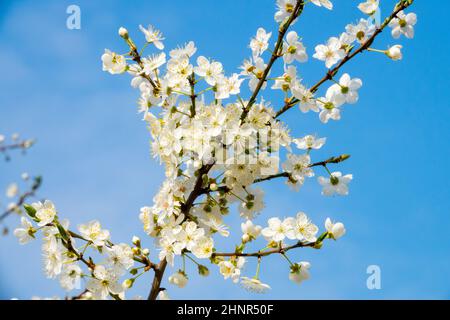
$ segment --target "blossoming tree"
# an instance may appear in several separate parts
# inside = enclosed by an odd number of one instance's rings
[[[162,33],[151,26],[141,28],[146,44],[140,49],[125,28],[119,28],[119,34],[130,50],[125,56],[106,49],[102,57],[103,70],[113,74],[129,73],[132,77],[131,85],[140,92],[139,109],[149,127],[153,155],[165,166],[166,177],[151,206],[142,207],[139,217],[148,236],[154,239],[157,254],[152,255],[139,238],[134,236],[130,244],[112,242],[109,231],[102,228],[100,222],[95,220],[80,226],[76,232],[69,228],[69,221],[61,219],[51,200],[24,206],[32,221],[24,218],[16,233],[22,244],[33,240],[39,231],[43,239],[44,268],[48,277],[57,278],[66,290],[82,289],[74,299],[124,299],[126,290],[145,272],[153,272],[153,281],[149,286],[148,299],[167,299],[167,291],[160,286],[168,266],[173,266],[176,259],[182,259],[183,267],[169,275],[168,282],[183,288],[189,280],[184,262],[193,262],[201,276],[209,275],[208,263],[216,266],[222,276],[255,292],[264,292],[271,287],[261,281],[259,271],[262,260],[271,254],[286,258],[290,266],[289,279],[299,284],[309,278],[310,262],[292,262],[288,256],[290,251],[299,248],[321,249],[327,239],[337,240],[347,232],[343,224],[326,218],[323,231],[302,211],[287,218],[269,217],[266,226],[256,225],[253,220],[264,209],[264,193],[260,186],[274,179],[283,179],[290,188],[298,191],[308,178],[321,171],[318,181],[324,196],[348,195],[352,175],[330,170],[350,157],[346,154],[332,155],[327,159],[313,160],[314,151],[324,146],[326,139],[313,136],[292,137],[282,116],[297,105],[303,113],[316,112],[321,123],[340,120],[343,106],[357,102],[362,80],[341,71],[345,65],[365,51],[379,52],[394,60],[402,59],[401,44],[382,50],[372,48],[376,37],[389,26],[394,39],[401,37],[413,38],[416,14],[403,12],[412,5],[413,0],[400,0],[384,21],[372,23],[379,6],[379,0],[369,0],[357,5],[365,16],[356,24],[347,25],[344,32],[315,47],[313,58],[323,61],[327,70],[311,87],[299,78],[297,66],[308,61],[309,55],[297,32],[291,28],[307,8],[314,5],[331,10],[334,6],[330,0],[277,0],[275,17],[278,27],[276,40],[271,45],[272,33],[260,28],[250,42],[251,58],[243,62],[240,73],[226,75],[220,62],[198,55],[195,43],[191,42],[165,53]],[[216,246],[217,237],[228,237],[231,232],[225,224],[226,216],[237,211],[242,219],[240,243],[231,244],[224,252]],[[273,102],[274,107],[260,97],[261,92],[268,89],[281,90],[285,96],[284,102]],[[257,259],[256,275],[244,276],[243,267],[247,259]],[[272,74],[274,63],[283,63],[284,74]],[[246,98],[240,94],[244,81],[249,87],[251,95]],[[259,251],[248,251],[249,242],[261,243]],[[144,56],[144,50],[153,46],[156,53]],[[87,278],[86,287],[80,288],[81,278]],[[94,261],[94,255],[107,257]]]

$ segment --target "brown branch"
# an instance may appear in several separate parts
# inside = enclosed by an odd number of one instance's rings
[[[278,38],[274,49],[271,57],[268,64],[263,73],[249,101],[243,111],[241,118],[241,122],[243,122],[247,116],[252,106],[255,102],[260,90],[265,82],[268,75],[275,61],[282,56],[280,52],[282,49],[283,43],[283,39],[286,33],[290,26],[301,14],[303,10],[304,6],[304,0],[298,0],[294,9],[288,20],[281,25],[278,34]]]
[[[283,172],[276,174],[267,176],[263,178],[256,179],[253,183],[257,183],[267,181],[278,178],[283,177],[289,178],[288,177],[291,175],[287,172]]]
[[[150,292],[148,296],[147,300],[156,300],[160,291],[161,291],[161,283],[167,264],[167,263],[166,259],[163,259],[155,268],[155,273]]]
[[[203,194],[203,175],[208,174],[214,164],[208,164],[202,166],[198,171],[197,179],[193,189],[188,198],[181,206],[181,212],[185,215],[187,220],[189,217],[189,212],[192,207],[194,202],[199,196]],[[159,264],[153,267],[155,273],[152,284],[150,292],[147,299],[150,300],[155,300],[161,290],[161,283],[167,264],[166,259],[163,259]]]
[[[32,146],[33,142],[33,140],[26,140],[24,141],[8,145],[0,145],[0,154],[9,150],[20,149],[26,149]]]
[[[310,93],[315,93],[320,87],[324,83],[328,81],[333,79],[333,78],[345,64],[351,60],[360,53],[362,53],[368,49],[371,46],[375,39],[385,28],[397,15],[401,11],[407,8],[412,4],[414,0],[403,0],[397,4],[394,10],[390,16],[386,18],[382,25],[376,29],[373,35],[367,40],[356,50],[347,54],[340,62],[337,66],[327,71],[326,75],[310,88]],[[276,113],[275,118],[277,118],[285,112],[290,109],[296,104],[301,101],[293,97],[291,97],[280,110]]]
[[[85,290],[84,290],[79,294],[75,296],[70,297],[66,297],[65,301],[66,300],[81,300],[79,299],[83,298],[84,295],[89,292],[86,288]]]
[[[134,61],[140,66],[142,70],[144,69],[144,65],[142,61],[142,58],[135,44],[128,34],[126,36],[122,36],[122,37],[126,42],[129,45],[130,49],[129,55],[131,56],[133,61]],[[153,88],[157,89],[158,85],[152,80],[150,76],[146,75],[144,71],[139,75],[149,81]]]
[[[195,75],[193,72],[190,77],[188,79],[190,85],[191,91],[190,95],[191,103],[190,114],[191,112],[191,118],[194,118],[196,114],[196,100],[197,96],[195,93]]]
[[[313,167],[322,166],[326,167],[325,166],[332,163],[335,164],[342,162],[350,158],[350,155],[344,154],[336,157],[332,157],[326,160],[310,164],[308,167],[312,168]],[[258,183],[272,180],[273,179],[285,177],[285,178],[289,178],[290,174],[287,172],[283,172],[273,175],[269,175],[263,178],[255,179],[253,183]],[[219,186],[217,190],[214,190],[214,192],[224,192],[226,193],[232,190],[226,186]],[[204,188],[202,188],[199,195],[206,194],[207,194],[213,191],[208,187]]]
[[[344,154],[336,157],[332,157],[324,161],[314,163],[309,165],[309,167],[324,166],[331,163],[336,164],[344,161],[350,158],[350,155]]]
[[[7,217],[11,214],[18,208],[22,207],[25,204],[26,200],[30,198],[35,196],[37,190],[38,190],[42,183],[42,178],[37,176],[34,180],[33,185],[32,185],[30,190],[25,193],[21,195],[14,207],[11,208],[5,211],[0,217],[0,224]]]
[[[288,251],[296,248],[305,247],[314,247],[319,244],[319,239],[318,241],[306,243],[300,241],[293,245],[289,246],[282,247],[275,249],[267,251],[260,251],[249,253],[240,252],[224,253],[214,253],[212,254],[212,258],[220,256],[225,257],[262,257],[274,254],[282,254]]]
[[[29,197],[33,197],[35,194],[34,192],[30,191],[25,193],[19,198],[19,199],[17,203],[12,207],[4,212],[0,217],[0,222],[1,222],[7,217],[15,211],[16,209],[21,207]]]

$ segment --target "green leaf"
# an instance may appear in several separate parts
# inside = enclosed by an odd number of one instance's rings
[[[40,176],[38,176],[34,178],[34,182],[32,186],[32,190],[35,191],[41,186],[42,182],[42,177]]]
[[[34,219],[36,214],[36,209],[30,205],[26,204],[23,205],[23,206],[29,216]]]
[[[63,239],[67,241],[69,240],[69,237],[65,229],[58,223],[57,226],[59,232]]]

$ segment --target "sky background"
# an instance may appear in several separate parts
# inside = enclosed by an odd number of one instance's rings
[[[380,54],[366,53],[347,65],[343,70],[364,81],[358,105],[346,106],[341,121],[322,124],[315,113],[303,114],[296,108],[283,115],[295,137],[312,133],[328,137],[325,147],[313,155],[316,162],[341,153],[351,153],[351,159],[332,169],[354,174],[349,197],[322,198],[317,180],[310,178],[299,193],[291,192],[282,181],[264,185],[267,207],[257,221],[263,225],[270,216],[293,216],[299,210],[305,211],[322,228],[326,216],[345,222],[348,234],[337,242],[327,241],[322,250],[297,250],[290,253],[291,260],[312,262],[311,279],[298,286],[288,280],[288,265],[280,256],[272,256],[262,262],[261,279],[273,287],[265,296],[251,294],[220,276],[216,267],[212,266],[210,278],[200,278],[190,264],[190,282],[184,290],[165,283],[172,298],[275,299],[450,299],[450,266],[449,147],[449,40],[447,17],[450,5],[447,1],[416,1],[412,10],[419,14],[415,40],[394,40],[387,31],[372,46],[379,49],[398,43],[404,45],[404,60],[395,63]],[[242,61],[250,56],[248,42],[259,26],[276,31],[274,0],[188,1],[4,1],[0,1],[0,135],[20,132],[22,136],[36,138],[38,142],[27,155],[13,154],[13,162],[0,162],[0,187],[18,180],[23,171],[44,176],[44,184],[39,194],[54,201],[62,217],[70,218],[73,227],[97,218],[111,231],[113,242],[129,242],[133,234],[141,236],[145,246],[152,248],[152,240],[144,235],[138,216],[140,206],[152,205],[152,199],[163,179],[163,169],[150,157],[148,132],[136,111],[137,92],[129,86],[129,76],[112,76],[102,71],[100,57],[106,47],[119,52],[126,52],[125,45],[117,35],[117,27],[126,26],[137,43],[142,44],[144,39],[137,29],[139,24],[153,24],[164,33],[166,49],[194,39],[200,54],[222,61],[228,74],[235,72]],[[64,295],[57,281],[46,279],[41,269],[40,241],[21,247],[13,235],[0,237],[0,299]],[[309,5],[294,28],[303,38],[311,61],[298,67],[304,82],[311,85],[324,75],[324,64],[312,58],[314,46],[343,31],[346,23],[355,22],[362,16],[356,6],[361,1],[335,0],[334,12]],[[81,30],[68,30],[66,9],[71,3],[81,7]],[[381,269],[381,290],[368,290],[366,268],[377,264]],[[128,295],[146,295],[153,274],[148,272]],[[276,107],[280,107],[280,97],[267,90],[261,94]],[[232,239],[240,238],[239,219],[230,217],[228,221],[236,232]],[[390,14],[394,1],[383,0],[382,15]],[[251,260],[244,271],[244,275],[253,276],[255,263]],[[10,217],[5,224],[12,229],[18,224],[18,217]],[[0,202],[6,201],[2,191]]]

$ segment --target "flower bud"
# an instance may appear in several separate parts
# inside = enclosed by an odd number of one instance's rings
[[[386,51],[386,55],[394,61],[401,60],[403,56],[401,51],[402,47],[401,45],[395,45],[391,47]]]
[[[244,234],[242,237],[242,242],[245,243],[249,242],[250,240],[250,236],[248,234]]]
[[[128,279],[124,280],[122,284],[123,288],[128,289],[132,287],[134,283],[135,279]]]
[[[209,275],[209,270],[206,266],[202,265],[198,265],[198,272],[201,276],[205,276],[205,277]]]
[[[136,268],[134,268],[130,270],[130,274],[135,275],[139,272],[138,271]]]
[[[336,240],[341,237],[346,233],[346,230],[344,224],[340,222],[334,223],[333,224],[329,218],[327,218],[325,222],[325,227],[328,232],[329,237],[335,240]]]
[[[217,191],[218,187],[216,183],[211,183],[210,186],[210,190],[213,191]]]
[[[132,241],[132,242],[135,246],[140,247],[141,243],[139,242],[141,242],[139,237],[135,236],[133,236]]]
[[[151,251],[147,248],[146,248],[142,250],[142,254],[146,256],[148,256],[150,252]]]
[[[120,34],[118,35],[125,39],[128,39],[129,36],[128,31],[126,28],[122,27],[120,27],[118,33]]]

